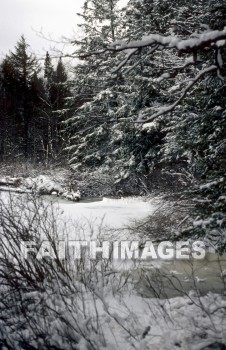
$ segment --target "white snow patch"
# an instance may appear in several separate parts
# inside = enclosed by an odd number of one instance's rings
[[[151,214],[155,210],[155,205],[151,202],[146,202],[139,198],[126,198],[116,199],[104,198],[100,201],[86,203],[82,202],[74,203],[60,201],[55,203],[64,211],[64,216],[66,220],[79,222],[87,236],[86,238],[90,239],[91,234],[95,236],[100,232],[100,228],[111,229],[122,229],[132,221],[142,219]]]

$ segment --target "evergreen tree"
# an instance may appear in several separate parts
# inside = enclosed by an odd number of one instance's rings
[[[114,79],[112,79],[110,70],[113,64],[109,59],[105,60],[99,58],[95,59],[92,57],[84,57],[82,62],[76,67],[75,72],[76,75],[74,85],[74,108],[76,108],[75,115],[66,122],[65,129],[71,133],[72,137],[71,141],[72,145],[68,148],[71,153],[71,162],[77,161],[77,157],[74,152],[74,150],[78,151],[78,145],[82,143],[86,143],[85,154],[79,154],[78,158],[90,159],[93,166],[97,165],[103,161],[104,155],[100,156],[99,152],[103,153],[104,149],[104,142],[108,139],[109,125],[116,121],[115,117],[113,121],[111,108],[116,104],[113,88],[117,85]],[[93,50],[102,49],[108,44],[114,41],[118,32],[119,23],[117,20],[117,1],[113,0],[103,1],[89,0],[84,2],[84,10],[82,16],[84,21],[82,25],[84,36],[77,44],[79,44],[78,54],[84,55]],[[101,135],[103,130],[104,136]],[[104,132],[107,128],[108,132]]]
[[[66,100],[70,95],[70,89],[68,83],[68,79],[65,67],[63,63],[61,57],[58,62],[56,69],[54,69],[51,58],[48,52],[46,54],[44,65],[45,91],[46,89],[45,98],[46,105],[45,109],[45,113],[44,142],[43,140],[46,156],[47,158],[51,157],[56,159],[61,151],[63,146],[63,139],[61,131],[62,127],[61,125],[65,117],[67,110],[66,106],[67,102]]]
[[[159,59],[153,60],[150,67],[150,55],[147,49],[144,53],[137,50],[137,54],[130,60],[125,59],[122,69],[124,74],[123,79],[119,74],[115,77],[111,74],[117,64],[114,59],[108,57],[103,53],[98,56],[89,56],[90,52],[104,49],[115,41],[120,40],[138,39],[147,34],[158,24],[164,30],[163,22],[168,16],[168,10],[173,7],[165,2],[165,7],[159,2],[133,1],[128,3],[123,16],[118,13],[115,5],[115,12],[110,16],[108,11],[112,11],[113,7],[102,6],[101,2],[85,2],[83,17],[85,21],[83,27],[85,36],[78,52],[82,55],[87,54],[84,64],[77,67],[76,71],[81,82],[82,86],[77,81],[76,86],[75,100],[81,100],[81,96],[89,100],[76,111],[75,116],[68,121],[68,129],[72,131],[71,147],[67,148],[71,151],[71,162],[81,167],[91,167],[100,166],[108,171],[109,165],[115,176],[117,182],[126,178],[128,182],[133,183],[129,178],[131,174],[138,178],[142,177],[143,171],[148,172],[148,167],[152,168],[157,160],[164,133],[161,124],[156,125],[150,130],[144,130],[134,123],[138,116],[154,105],[154,109],[165,102],[161,94],[162,87],[154,80],[162,69],[159,65]],[[174,55],[170,59],[179,63],[181,59]],[[162,56],[162,51],[158,50],[157,55]],[[115,142],[120,134],[122,140]],[[140,141],[145,138],[145,142],[142,146]],[[109,25],[108,18],[114,19]],[[163,14],[165,8],[164,16],[159,16],[159,11]],[[169,34],[171,28],[167,28]],[[111,124],[111,132],[108,131]],[[118,62],[122,61],[119,56]],[[170,100],[165,97],[166,102]],[[172,18],[176,17],[171,13]],[[91,133],[89,138],[89,129]]]
[[[53,67],[51,58],[48,51],[47,50],[45,59],[44,64],[44,78],[46,78],[48,83],[51,83],[52,79],[53,79],[54,69]]]
[[[56,69],[53,75],[53,80],[51,88],[52,117],[52,130],[53,146],[55,150],[59,153],[65,145],[66,141],[69,137],[63,133],[63,128],[62,123],[70,116],[69,109],[69,103],[68,101],[71,95],[70,88],[70,84],[66,70],[61,57],[60,57],[58,61]]]
[[[85,54],[95,50],[102,50],[116,40],[129,38],[125,28],[128,17],[122,21],[122,17],[117,7],[117,1],[100,2],[94,1],[86,1],[84,7],[83,20],[84,38],[77,53],[85,57],[82,64],[76,66],[75,97],[75,103],[80,100],[81,106],[77,106],[75,115],[66,122],[66,130],[71,132],[71,146],[67,148],[71,154],[70,162],[76,165],[76,168],[86,168],[94,172],[96,167],[101,167],[103,172],[108,173],[110,168],[117,184],[123,181],[138,172],[141,177],[140,163],[145,164],[144,155],[147,151],[146,146],[139,147],[139,129],[133,122],[142,107],[148,103],[148,97],[151,87],[143,81],[137,86],[138,78],[134,83],[133,79],[119,76],[111,76],[115,65],[114,59],[104,58],[104,52],[101,57],[85,56]],[[136,72],[144,69],[139,65]],[[151,137],[147,136],[147,145]]]
[[[11,52],[6,58],[3,63],[2,69],[3,77],[3,86],[7,94],[11,96],[11,100],[14,100],[13,107],[15,114],[15,126],[18,133],[18,144],[21,144],[25,158],[28,158],[31,152],[32,136],[31,131],[32,117],[33,119],[32,113],[33,105],[30,98],[31,96],[31,86],[34,75],[40,70],[36,59],[33,55],[28,53],[29,46],[26,42],[25,38],[22,35],[15,48],[15,52]]]
[[[64,107],[65,103],[65,99],[69,94],[69,90],[67,82],[68,82],[68,78],[65,67],[62,61],[62,58],[59,58],[57,65],[56,70],[53,75],[53,80],[52,89],[53,87],[52,96],[53,108],[56,110],[61,109]]]
[[[204,188],[212,203],[202,216],[203,221],[206,215],[214,216],[214,225],[225,220],[221,220],[225,206],[220,204],[225,187],[223,179],[225,175],[224,149],[225,127],[224,119],[225,113],[224,87],[225,83],[225,48],[205,45],[185,50],[172,49],[170,44],[165,51],[165,42],[170,38],[178,37],[174,42],[191,37],[190,44],[201,34],[213,29],[221,29],[225,27],[224,19],[225,5],[223,1],[211,2],[204,0],[196,4],[182,0],[178,1],[146,1],[130,0],[120,16],[115,10],[109,17],[110,9],[109,2],[85,1],[83,20],[84,39],[80,41],[78,53],[84,61],[76,67],[77,76],[74,90],[75,98],[74,102],[75,110],[74,116],[67,121],[66,128],[72,134],[71,145],[68,149],[71,153],[71,162],[79,169],[89,168],[92,172],[98,167],[105,171],[112,171],[115,176],[116,182],[124,179],[131,183],[130,174],[136,174],[136,179],[145,174],[149,176],[158,167],[159,178],[165,173],[179,166],[182,178],[187,178],[185,182],[194,179],[198,181],[209,181],[219,187],[217,191],[210,190],[211,194]],[[139,40],[151,33],[158,34],[155,38],[156,42],[141,46]],[[209,75],[204,74],[207,67],[213,67],[214,72]],[[188,87],[194,81],[195,90],[190,95]],[[119,51],[118,55],[107,55],[108,51]],[[220,215],[212,215],[216,209],[222,211]],[[114,29],[109,23],[109,18],[113,19]],[[138,40],[132,43],[127,45],[130,40]],[[99,52],[98,56],[91,53],[95,51]],[[214,74],[218,67],[218,77]],[[162,34],[165,41],[162,45]],[[122,23],[118,24],[119,17]],[[216,155],[219,161],[215,161]]]
[[[48,51],[47,50],[44,64],[44,68],[45,90],[45,115],[43,118],[43,146],[46,160],[48,160],[53,154],[53,147],[52,143],[54,131],[52,130],[54,129],[53,124],[53,120],[54,118],[52,113],[53,111],[53,106],[55,99],[54,92],[55,94],[54,85],[54,75],[55,73],[51,58]]]

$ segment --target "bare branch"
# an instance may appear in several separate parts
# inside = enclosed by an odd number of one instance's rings
[[[184,65],[176,67],[169,68],[164,70],[168,73],[165,73],[155,80],[159,82],[166,79],[176,78],[175,77],[186,68],[190,66],[194,66],[198,63],[202,63],[203,62],[199,59],[195,60],[193,59],[195,58],[191,57],[187,59],[186,58]],[[167,72],[168,71],[170,72]]]

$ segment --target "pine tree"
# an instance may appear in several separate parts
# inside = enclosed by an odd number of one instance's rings
[[[44,64],[44,73],[46,94],[45,98],[46,102],[45,114],[46,116],[45,120],[46,122],[44,142],[46,153],[47,158],[51,157],[55,159],[57,158],[62,150],[63,144],[62,123],[66,117],[68,108],[66,107],[67,103],[67,99],[70,95],[70,89],[66,69],[63,63],[61,58],[59,58],[56,69],[54,69],[51,58],[47,51]]]
[[[45,115],[43,118],[43,146],[45,154],[45,158],[47,162],[52,155],[53,157],[53,146],[52,144],[54,131],[52,130],[54,129],[53,124],[54,117],[53,116],[53,105],[55,101],[54,91],[54,75],[55,73],[51,58],[48,51],[46,53],[44,64],[44,69],[45,91],[45,98],[44,96],[45,104]]]
[[[68,135],[63,133],[63,122],[70,116],[69,107],[69,100],[71,95],[70,86],[70,81],[69,81],[65,66],[63,63],[62,58],[60,57],[57,64],[56,70],[54,71],[51,92],[52,114],[52,124],[53,146],[59,154],[62,150],[66,143],[68,139]]]
[[[23,153],[26,159],[30,155],[32,139],[31,130],[33,105],[30,99],[31,87],[32,80],[35,74],[40,70],[36,59],[33,55],[28,53],[29,46],[26,42],[24,36],[22,36],[15,47],[15,52],[11,52],[6,58],[3,63],[3,85],[7,93],[11,96],[12,101],[15,97],[14,107],[16,116],[15,120],[19,138],[19,142],[23,148]]]
[[[88,53],[85,57],[83,65],[79,65],[76,69],[78,79],[75,84],[75,101],[85,101],[77,110],[75,116],[68,121],[66,130],[70,130],[72,134],[71,145],[68,149],[71,153],[71,163],[76,164],[76,169],[86,167],[92,170],[96,167],[101,167],[102,171],[109,172],[110,168],[118,184],[126,179],[134,189],[133,182],[139,182],[143,171],[147,172],[147,163],[146,154],[150,154],[150,146],[154,154],[155,142],[162,139],[162,135],[158,128],[149,133],[141,130],[134,122],[141,110],[150,106],[150,97],[156,98],[156,92],[148,78],[145,59],[140,63],[140,55],[124,67],[128,72],[135,64],[136,68],[132,73],[132,77],[128,76],[111,75],[116,62],[108,57],[104,58],[104,54],[94,57],[88,54],[93,51],[102,50],[117,39],[137,38],[144,34],[144,30],[148,31],[149,25],[143,28],[141,22],[145,23],[144,19],[148,12],[148,8],[142,7],[143,12],[135,23],[131,19],[134,8],[134,1],[130,3],[131,12],[128,7],[124,18],[118,13],[116,7],[104,5],[100,2],[90,1],[85,3],[83,16],[85,20],[84,27],[85,36],[80,47],[79,53],[83,55]],[[139,141],[145,136],[146,141],[143,146]]]
[[[100,160],[104,155],[100,156],[99,152],[104,143],[104,139],[108,139],[106,131],[112,123],[111,109],[115,103],[112,90],[116,85],[110,74],[110,67],[114,65],[109,60],[105,61],[99,58],[95,59],[92,57],[84,57],[82,63],[77,66],[75,70],[76,77],[74,83],[74,105],[77,109],[75,115],[66,122],[66,130],[70,130],[72,136],[70,149],[72,162],[77,161],[78,158],[84,158],[84,162],[89,159],[93,166],[98,165]],[[102,49],[108,44],[115,40],[118,30],[119,22],[116,23],[117,1],[113,0],[103,1],[90,0],[85,1],[83,14],[81,15],[84,21],[82,27],[84,35],[83,39],[76,43],[80,45],[78,50],[78,54],[83,55],[93,50]],[[83,142],[87,145],[85,153],[76,156],[74,150],[78,151],[77,146]]]
[[[79,48],[77,52],[83,60],[76,68],[76,76],[74,88],[74,116],[65,122],[65,129],[71,133],[71,146],[67,148],[71,153],[70,161],[81,169],[88,168],[92,170],[98,167],[105,171],[111,170],[117,182],[126,179],[129,183],[131,174],[135,174],[137,179],[150,174],[155,167],[165,170],[168,166],[174,167],[180,165],[197,177],[197,171],[203,175],[206,165],[200,160],[204,148],[208,149],[210,144],[207,140],[209,133],[215,133],[208,128],[207,116],[212,108],[205,106],[206,100],[210,101],[214,94],[207,79],[198,83],[194,95],[185,97],[180,107],[163,117],[160,112],[154,122],[144,126],[134,123],[138,119],[143,122],[157,112],[162,110],[162,106],[171,106],[180,96],[188,81],[190,81],[209,64],[215,60],[209,50],[203,50],[199,58],[196,52],[187,53],[186,57],[176,50],[164,50],[163,46],[137,48],[116,54],[108,55],[106,50],[111,46],[111,50],[131,40],[138,40],[152,32],[161,35],[176,36],[185,39],[190,36],[194,37],[212,28],[214,23],[222,23],[218,28],[223,28],[223,18],[219,13],[221,6],[210,6],[208,1],[204,0],[196,4],[182,0],[178,1],[162,1],[130,0],[123,12],[119,14],[114,6],[109,6],[111,2],[86,1],[84,7],[83,39],[77,42]],[[220,73],[224,72],[224,49],[220,49],[223,63]],[[221,137],[225,131],[219,120],[219,128]],[[220,18],[215,21],[211,18],[213,11]],[[101,53],[97,55],[90,54],[94,51]],[[189,141],[189,132],[194,136]],[[205,122],[199,124],[198,117]],[[209,91],[206,95],[206,85]],[[194,148],[197,153],[194,157]],[[197,136],[199,141],[195,142]]]
[[[65,67],[62,61],[62,58],[59,58],[57,65],[56,70],[53,75],[53,79],[52,88],[53,89],[51,99],[52,97],[53,108],[56,110],[61,109],[64,107],[65,103],[65,98],[69,96],[69,91],[67,81],[68,83],[68,78]]]
[[[51,83],[52,79],[53,79],[54,69],[53,67],[51,58],[48,51],[47,50],[45,59],[44,64],[44,78],[46,78],[48,83]]]
[[[194,93],[186,98],[178,110],[173,112],[173,116],[170,121],[170,125],[165,146],[165,157],[174,163],[176,159],[183,159],[187,160],[187,167],[196,182],[196,186],[190,189],[190,194],[193,200],[196,204],[194,215],[195,220],[193,229],[185,230],[186,233],[198,237],[203,236],[208,241],[214,242],[221,250],[226,249],[225,230],[226,226],[225,205],[224,197],[226,188],[225,183],[225,140],[226,134],[225,111],[225,69],[226,61],[225,48],[219,48],[217,54],[221,59],[222,64],[218,75],[208,76],[197,84]],[[206,27],[215,30],[220,30],[224,28],[225,24],[224,14],[226,7],[220,0],[219,2],[210,2],[206,12],[210,14],[206,23]],[[203,63],[198,64],[196,68],[198,71],[214,63],[216,57],[212,56],[207,50],[202,53],[202,59]]]

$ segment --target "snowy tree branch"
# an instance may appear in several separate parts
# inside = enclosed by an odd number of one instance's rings
[[[215,43],[221,47],[225,47],[226,43],[226,28],[222,31],[218,31],[218,30],[196,35],[197,36],[184,40],[177,37],[169,36],[164,36],[157,34],[152,34],[140,40],[134,41],[127,43],[123,41],[117,41],[111,44],[106,50],[113,51],[123,51],[129,49],[143,48],[155,45],[160,45],[164,47],[174,48],[183,53],[187,53],[196,51],[200,49],[203,49],[210,46]]]
[[[135,41],[127,42],[120,40],[114,42],[100,52],[92,52],[80,57],[84,58],[88,56],[102,54],[108,52],[118,52],[127,51],[126,57],[117,66],[112,73],[117,73],[127,64],[131,57],[141,51],[145,48],[150,47],[149,51],[145,53],[145,57],[155,53],[159,49],[169,50],[173,49],[178,51],[178,56],[185,54],[192,54],[192,57],[188,58],[180,67],[173,66],[165,70],[165,73],[155,80],[160,81],[165,79],[174,78],[187,67],[191,65],[195,66],[202,61],[198,57],[198,52],[207,49],[212,49],[215,53],[214,65],[212,65],[199,72],[196,77],[192,80],[182,92],[181,96],[172,104],[168,106],[161,107],[157,112],[153,114],[146,120],[143,119],[144,115],[136,121],[139,123],[149,123],[159,116],[165,114],[172,112],[180,103],[195,84],[205,75],[216,71],[219,77],[222,79],[221,74],[221,68],[223,65],[220,49],[226,46],[226,27],[221,31],[217,30],[213,31],[208,31],[189,38],[185,40],[174,36],[164,36],[157,34],[152,34]],[[131,67],[127,68],[125,71],[126,75],[140,63],[142,58],[134,63]],[[148,109],[145,113],[146,115],[152,109]]]
[[[159,110],[146,120],[141,119],[139,118],[136,123],[142,123],[144,124],[152,122],[155,119],[159,116],[162,115],[167,114],[173,111],[180,103],[185,97],[189,90],[205,75],[210,73],[211,72],[218,70],[218,67],[214,65],[209,67],[208,68],[201,71],[187,86],[183,91],[182,94],[177,101],[170,105],[165,107],[161,107]]]
[[[127,74],[133,70],[145,59],[153,53],[158,49],[159,45],[155,45],[141,58],[129,68],[123,73]],[[134,50],[130,50],[129,54],[127,56],[112,72],[112,73],[116,73],[119,72],[122,67],[124,67],[131,57],[132,56],[140,51],[140,49],[132,49]]]
[[[181,53],[188,53],[197,51],[205,48],[210,47],[215,44],[219,47],[226,47],[226,26],[223,31],[218,31],[218,30],[206,32],[201,34],[196,34],[196,37],[192,37],[184,40],[177,37],[171,36],[164,36],[157,34],[152,34],[148,36],[144,37],[140,40],[135,41],[127,42],[121,40],[113,42],[112,44],[100,51],[94,51],[78,56],[81,58],[85,58],[92,55],[97,55],[102,54],[108,51],[118,52],[133,49],[140,49],[147,47],[153,46],[157,45],[158,46],[166,47],[177,50]],[[133,54],[137,51],[134,50]]]
[[[115,73],[119,71],[129,60],[131,56],[135,54],[138,50],[139,49],[131,49],[133,50],[129,50],[129,52],[124,60],[111,72],[114,73]]]

